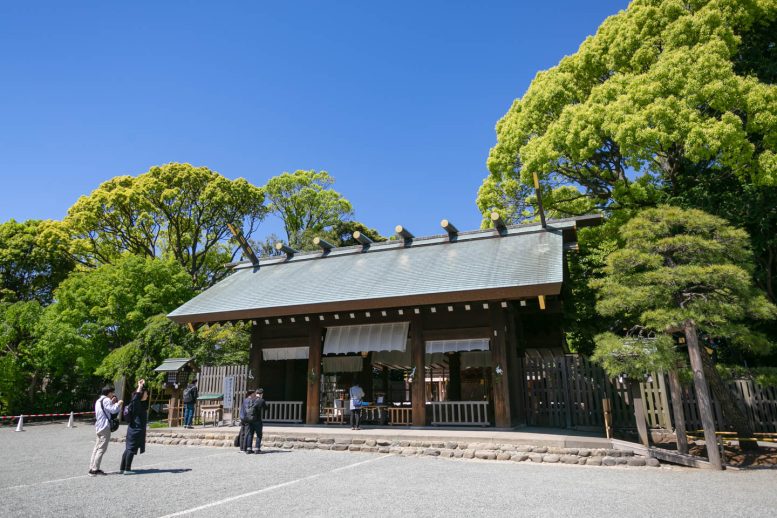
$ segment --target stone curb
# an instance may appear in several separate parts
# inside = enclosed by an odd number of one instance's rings
[[[475,442],[471,443],[453,442],[433,442],[398,440],[394,441],[382,439],[297,437],[278,435],[264,435],[262,446],[285,449],[312,449],[389,454],[408,456],[419,456],[496,461],[572,464],[588,466],[659,467],[660,463],[655,459],[635,456],[633,452],[613,449],[593,449],[567,448]],[[152,444],[190,446],[233,447],[235,433],[201,433],[147,432],[146,442]],[[111,442],[124,442],[124,437],[112,437]]]

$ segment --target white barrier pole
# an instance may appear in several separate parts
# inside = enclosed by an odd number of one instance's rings
[[[73,428],[75,427],[74,422],[74,413],[72,410],[69,417],[68,425],[67,423],[67,428]]]
[[[22,432],[24,431],[23,424],[24,415],[20,415],[18,424],[17,425],[16,432]]]

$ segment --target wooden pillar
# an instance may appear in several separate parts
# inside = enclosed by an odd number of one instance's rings
[[[688,448],[687,433],[684,416],[684,409],[682,403],[682,394],[681,387],[677,370],[672,369],[669,373],[669,382],[673,411],[677,448],[678,453],[688,454]]]
[[[251,346],[249,356],[249,373],[246,388],[250,391],[260,387],[260,382],[262,358],[261,326],[258,324],[252,326],[251,337]],[[242,394],[242,397],[245,398],[247,394]]]
[[[512,420],[512,424],[526,424],[526,411],[524,399],[526,379],[523,368],[523,358],[518,354],[519,344],[518,336],[519,330],[516,321],[516,314],[514,304],[509,304],[506,311],[507,337],[507,357],[509,362],[510,380],[510,392],[509,397]]]
[[[717,469],[723,469],[718,442],[716,434],[709,388],[704,374],[702,360],[697,337],[696,327],[694,321],[688,320],[684,325],[685,336],[688,347],[691,366],[693,373],[695,389],[700,416],[704,431],[705,443],[710,464]]]
[[[284,396],[284,401],[289,401],[293,399],[292,396],[293,386],[292,388],[292,383],[294,379],[293,362],[292,360],[284,360],[285,368]]]
[[[510,379],[509,364],[507,354],[507,328],[504,310],[497,304],[490,306],[492,328],[493,332],[492,349],[493,393],[495,426],[499,428],[509,428],[512,424],[510,406]]]
[[[455,352],[448,355],[449,374],[448,401],[461,401],[461,356],[459,352]]]
[[[629,387],[636,423],[640,441],[645,447],[650,447],[650,438],[647,423],[644,405],[638,380],[628,380],[627,383]]]
[[[382,370],[381,377],[383,381],[384,393],[384,403],[388,404],[389,403],[394,401],[391,397],[390,385],[389,374],[389,370],[387,366],[383,366]]]
[[[415,370],[411,391],[412,407],[412,420],[413,426],[426,426],[425,378],[425,346],[422,321],[419,315],[413,315],[411,321],[410,329],[411,339],[411,348],[412,364]]]
[[[309,356],[306,376],[307,388],[306,424],[318,424],[320,417],[320,397],[321,375],[322,337],[322,330],[319,323],[311,323],[309,327],[309,336],[308,340],[309,350]]]
[[[375,402],[373,387],[373,383],[371,359],[372,353],[368,353],[366,357],[363,357],[361,379],[361,385],[365,394],[365,400],[368,401]]]

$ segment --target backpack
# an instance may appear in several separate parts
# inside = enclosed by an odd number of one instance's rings
[[[185,403],[189,403],[194,402],[194,392],[197,388],[192,385],[190,385],[184,390],[183,395],[183,402]]]
[[[262,417],[262,412],[264,400],[259,398],[249,403],[246,414],[249,421],[261,421]]]

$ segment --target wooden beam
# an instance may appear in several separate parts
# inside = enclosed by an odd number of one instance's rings
[[[374,242],[367,236],[359,231],[354,231],[352,235],[354,239],[360,243],[365,247],[369,246],[369,245]]]
[[[447,232],[450,240],[454,240],[459,232],[459,231],[449,220],[443,219],[440,224],[443,229]]]
[[[494,226],[502,236],[506,233],[507,229],[506,225],[504,221],[499,213],[494,211],[490,214],[490,218]]]
[[[682,402],[682,394],[681,387],[677,370],[673,369],[669,371],[669,382],[673,411],[677,449],[680,454],[688,454],[688,443],[684,412]]]
[[[541,310],[545,310],[546,308],[545,300],[545,296],[543,295],[538,295],[538,300],[539,306]]]
[[[683,327],[688,348],[691,366],[693,373],[695,390],[701,419],[704,431],[705,443],[710,464],[717,469],[723,469],[715,427],[711,400],[709,390],[703,370],[701,352],[699,347],[695,322],[687,320]]]
[[[493,393],[495,425],[499,428],[510,428],[512,423],[510,404],[510,376],[514,373],[510,373],[507,351],[505,311],[497,305],[490,307],[493,333],[492,348],[492,372],[494,372]]]
[[[415,371],[411,390],[412,408],[412,418],[413,426],[417,426],[421,427],[426,425],[425,384],[425,340],[423,326],[420,315],[413,314],[411,318],[410,332],[411,336],[411,350],[412,364]]]
[[[409,231],[401,225],[396,225],[395,230],[396,234],[400,236],[404,239],[406,243],[412,240],[415,236]]]
[[[287,256],[289,258],[293,257],[297,252],[298,251],[281,242],[277,242],[275,245],[276,250],[284,252]]]
[[[335,247],[333,245],[320,237],[316,237],[312,240],[315,245],[320,247],[324,252],[328,252]]]
[[[241,231],[231,224],[227,223],[228,228],[238,242],[238,243],[247,259],[255,266],[259,263],[258,259],[247,240],[246,240]]]
[[[306,381],[307,389],[306,423],[311,425],[318,424],[320,417],[320,388],[321,366],[322,344],[322,330],[321,326],[317,321],[310,322],[308,339],[309,353]]]
[[[533,178],[536,195],[537,199],[538,209],[540,217],[541,223],[542,228],[546,228],[546,222],[542,200],[542,194],[537,173],[533,171]]]
[[[649,432],[647,428],[647,423],[643,401],[638,380],[627,380],[631,397],[631,402],[633,406],[637,428],[641,443],[647,448],[651,447]]]

